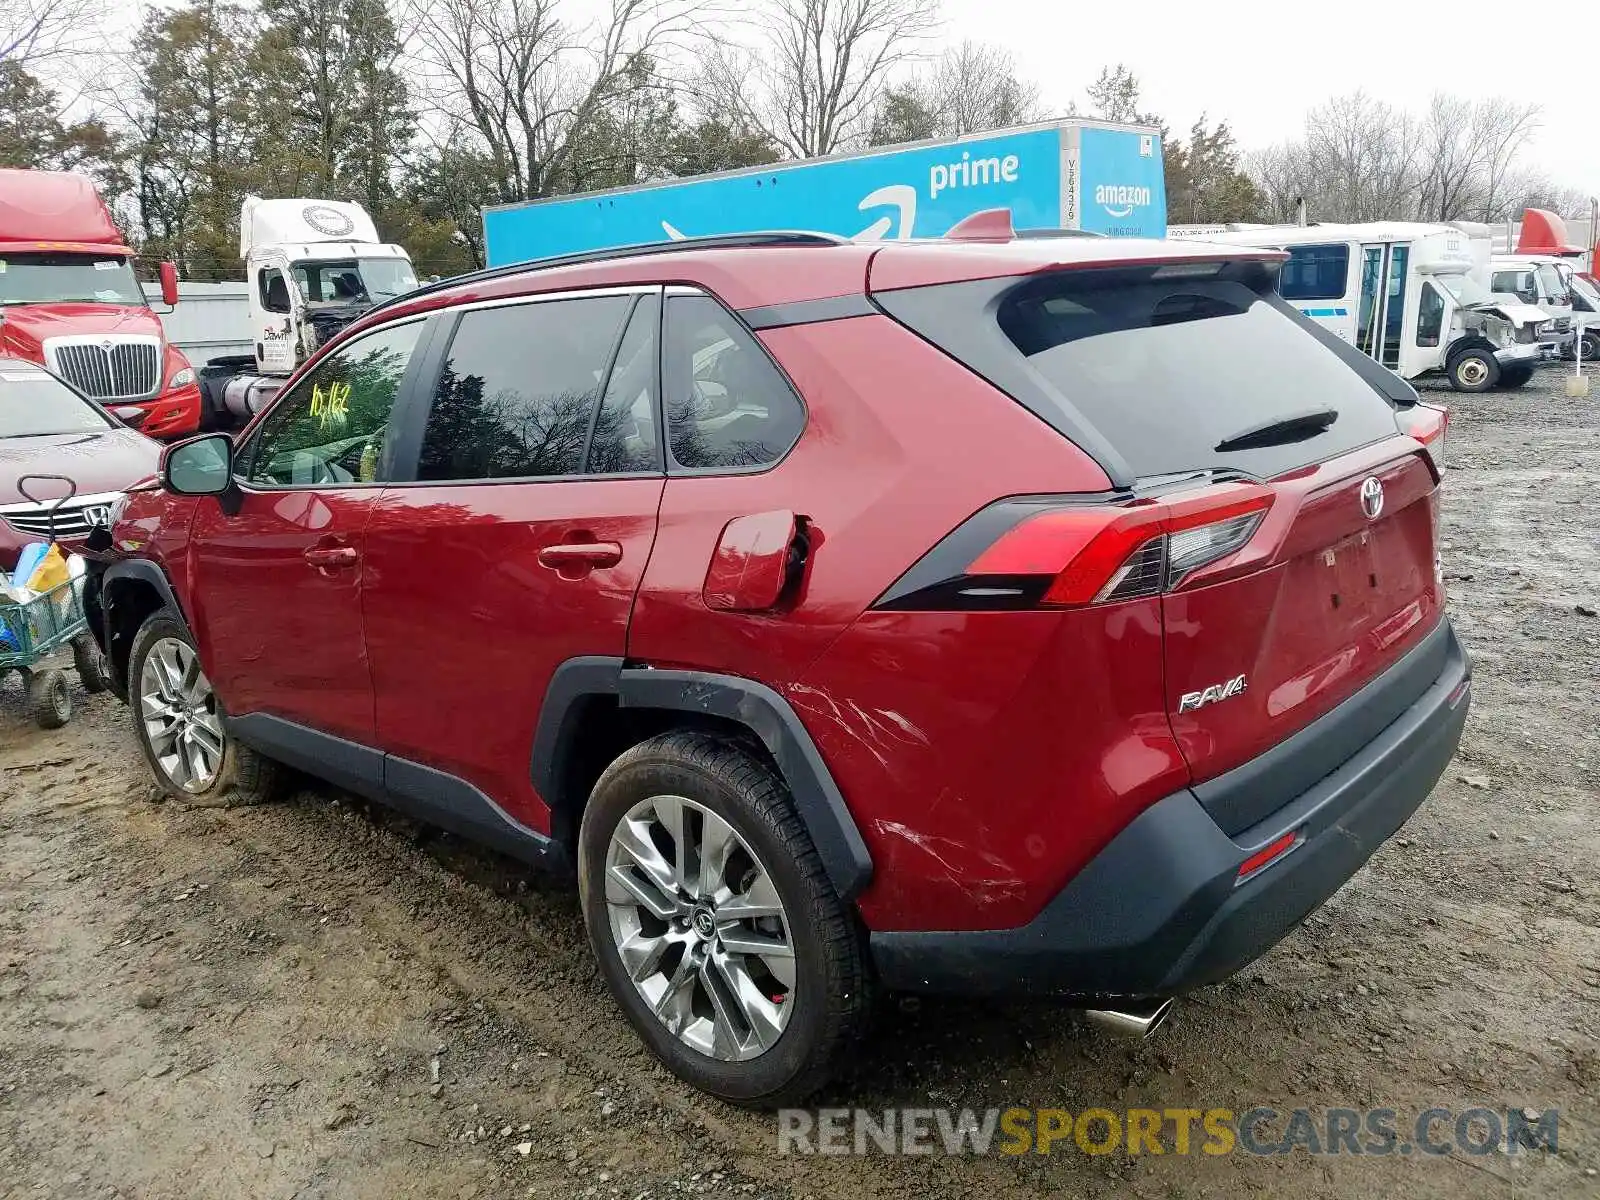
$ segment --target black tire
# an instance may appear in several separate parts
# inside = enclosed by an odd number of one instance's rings
[[[176,639],[198,654],[186,625],[171,609],[164,608],[149,616],[132,641],[128,666],[128,694],[135,735],[158,788],[168,797],[199,804],[228,801],[242,804],[265,803],[279,796],[288,771],[279,764],[238,743],[226,730],[226,717],[217,701],[213,701],[224,736],[220,764],[213,779],[205,787],[186,789],[163,767],[153,747],[141,711],[141,681],[151,649],[166,639]]]
[[[1499,387],[1505,389],[1515,389],[1524,386],[1533,378],[1534,368],[1531,364],[1520,364],[1515,366],[1502,368],[1498,383]]]
[[[1447,377],[1453,389],[1464,392],[1477,393],[1488,391],[1497,385],[1501,374],[1499,364],[1490,351],[1478,347],[1464,351],[1452,358],[1447,365]]]
[[[109,670],[104,656],[91,634],[83,634],[72,642],[74,665],[83,688],[88,694],[101,694],[110,688]]]
[[[728,1102],[752,1108],[774,1108],[799,1103],[821,1086],[859,1039],[871,1011],[871,987],[864,944],[852,912],[833,890],[819,857],[783,783],[765,762],[730,739],[693,731],[679,731],[654,737],[624,752],[601,774],[583,815],[578,845],[580,898],[591,945],[611,993],[645,1044],[678,1078]],[[613,936],[604,882],[611,837],[626,813],[642,801],[661,796],[682,796],[725,820],[750,849],[780,897],[794,958],[793,1004],[781,1033],[765,1052],[737,1061],[713,1057],[685,1044],[654,1015],[623,964]]]
[[[41,729],[51,730],[63,727],[69,722],[73,714],[73,702],[68,679],[64,671],[52,667],[32,672],[28,682],[28,699],[32,718]]]
[[[1582,362],[1594,364],[1600,361],[1600,332],[1588,331],[1582,335]]]

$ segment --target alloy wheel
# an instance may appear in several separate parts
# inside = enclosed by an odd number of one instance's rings
[[[656,1019],[685,1046],[722,1061],[743,1061],[759,1056],[779,1041],[794,1008],[795,962],[790,923],[769,871],[730,824],[708,808],[679,795],[661,795],[636,803],[615,826],[606,854],[605,891],[610,932],[623,967]]]
[[[140,717],[152,755],[173,782],[187,792],[201,793],[215,781],[221,766],[226,741],[214,695],[193,648],[179,639],[167,637],[153,643],[143,663],[138,690]]]

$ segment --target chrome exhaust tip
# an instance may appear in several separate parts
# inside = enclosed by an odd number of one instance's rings
[[[1174,1007],[1175,999],[1168,997],[1145,1001],[1131,1002],[1119,1008],[1097,1008],[1085,1010],[1085,1015],[1090,1021],[1111,1033],[1137,1040],[1149,1037],[1165,1020]]]

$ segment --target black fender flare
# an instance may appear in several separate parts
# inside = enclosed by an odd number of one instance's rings
[[[1450,343],[1446,350],[1445,361],[1447,368],[1457,357],[1471,350],[1480,350],[1494,357],[1499,348],[1487,339],[1477,334],[1467,334]]]
[[[157,563],[141,559],[115,561],[100,571],[90,570],[90,581],[85,590],[85,602],[91,630],[105,655],[111,673],[113,693],[126,702],[127,696],[127,682],[113,645],[112,612],[117,584],[135,583],[153,588],[163,605],[175,612],[188,625],[188,619],[164,570]]]
[[[835,890],[847,902],[859,895],[871,880],[873,867],[868,849],[838,787],[809,734],[789,703],[777,691],[749,679],[715,673],[630,667],[618,658],[583,657],[570,660],[556,670],[547,691],[534,739],[531,781],[540,794],[553,803],[558,799],[567,764],[564,751],[583,716],[584,700],[609,696],[622,708],[647,708],[714,717],[741,725],[759,739],[777,766]]]
[[[108,593],[114,583],[124,580],[143,582],[152,586],[161,597],[165,605],[182,615],[183,610],[163,569],[155,563],[144,559],[130,559],[111,563],[101,574],[100,590],[102,594]]]

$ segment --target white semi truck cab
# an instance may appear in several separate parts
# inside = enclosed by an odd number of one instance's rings
[[[370,215],[357,203],[314,199],[264,199],[248,195],[241,208],[240,254],[246,265],[250,335],[254,355],[212,359],[200,374],[209,417],[248,419],[273,397],[296,368],[320,346],[372,307],[413,289],[418,285],[412,263],[402,246],[380,242]]]

